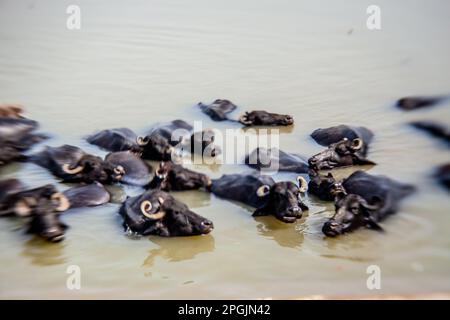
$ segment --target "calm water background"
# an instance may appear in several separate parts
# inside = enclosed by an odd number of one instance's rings
[[[39,121],[42,131],[52,134],[49,145],[74,144],[101,155],[105,154],[82,140],[84,136],[99,129],[127,126],[139,131],[156,122],[181,118],[188,121],[203,120],[205,125],[224,129],[235,124],[211,122],[193,106],[199,101],[209,102],[217,98],[227,98],[244,107],[272,110],[295,115],[295,127],[281,136],[281,149],[308,156],[322,149],[308,137],[313,129],[343,123],[369,126],[376,134],[369,157],[378,163],[369,173],[386,175],[418,186],[418,192],[404,202],[399,213],[384,222],[385,234],[364,230],[336,239],[325,239],[320,230],[323,223],[333,212],[333,205],[309,197],[310,212],[295,224],[284,224],[271,217],[253,219],[249,209],[200,192],[185,192],[175,194],[195,211],[213,220],[216,228],[212,234],[200,237],[164,239],[148,236],[135,241],[124,236],[116,204],[109,204],[104,207],[71,211],[62,218],[70,226],[64,243],[50,244],[24,234],[19,221],[4,218],[0,222],[0,298],[244,298],[289,297],[316,294],[374,294],[366,288],[366,267],[374,263],[382,269],[382,290],[375,293],[416,293],[450,291],[450,196],[430,178],[433,167],[450,160],[450,148],[409,127],[407,122],[417,119],[438,119],[450,125],[449,104],[426,110],[405,114],[392,107],[394,101],[404,95],[450,93],[449,1],[375,1],[382,9],[382,31],[366,30],[366,9],[373,1],[212,1],[208,0],[114,1],[75,1],[81,7],[82,27],[79,31],[66,30],[66,7],[74,1],[0,1],[0,101],[20,103],[26,106],[28,116]],[[31,164],[14,164],[0,170],[0,178],[19,177],[31,187],[57,181],[46,171]],[[72,264],[80,265],[82,272],[82,290],[66,290],[66,267]],[[248,172],[244,166],[195,166],[198,170],[217,177],[226,172]],[[141,190],[127,187],[128,194],[138,194]],[[293,179],[295,175],[284,174],[275,177]],[[352,171],[343,170],[341,177]]]

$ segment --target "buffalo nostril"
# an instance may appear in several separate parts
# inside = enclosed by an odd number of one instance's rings
[[[293,213],[295,214],[299,212],[300,210],[300,208],[296,206],[292,207],[291,206],[288,210],[289,213]]]
[[[205,227],[213,227],[213,225],[212,221],[206,220],[204,221],[202,221],[201,225]]]

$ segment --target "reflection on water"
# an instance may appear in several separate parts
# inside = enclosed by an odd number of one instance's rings
[[[157,258],[161,258],[170,262],[177,262],[194,259],[199,254],[207,252],[212,252],[215,248],[215,241],[213,235],[203,235],[205,236],[183,237],[183,245],[180,245],[179,238],[164,238],[150,237],[150,241],[160,246],[158,248],[150,250],[148,256],[143,262],[143,266],[147,268],[153,267]]]
[[[31,264],[38,266],[48,266],[64,264],[68,261],[67,260],[64,254],[65,247],[66,245],[64,241],[56,243],[50,243],[35,236],[33,238],[28,240],[24,243],[23,248],[21,255],[29,259]]]
[[[300,248],[304,240],[304,236],[303,231],[304,226],[301,219],[296,222],[291,224],[287,224],[282,222],[271,216],[265,217],[256,217],[255,220],[258,221],[257,228],[258,234],[275,241],[279,245],[283,247],[294,248]]]

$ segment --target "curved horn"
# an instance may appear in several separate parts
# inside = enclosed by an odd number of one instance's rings
[[[355,150],[360,150],[363,146],[363,140],[359,138],[357,138],[352,141],[352,149]]]
[[[54,193],[51,197],[51,199],[58,202],[58,206],[55,210],[59,212],[62,212],[68,210],[70,207],[70,203],[66,196],[61,193],[57,192],[59,193]]]
[[[252,122],[248,120],[247,114],[244,114],[239,117],[239,122],[245,125],[249,125],[253,123]]]
[[[382,206],[382,200],[378,198],[377,198],[375,203],[373,204],[369,204],[364,198],[362,202],[361,200],[361,205],[367,209],[370,210],[379,210]]]
[[[18,216],[25,217],[30,215],[32,210],[31,209],[26,200],[24,199],[22,199],[17,202],[14,207],[14,211]]]
[[[139,136],[136,141],[139,146],[143,146],[147,145],[149,141],[148,137],[143,137]]]
[[[67,163],[62,166],[63,171],[68,174],[77,174],[83,171],[84,167],[85,166],[78,166],[72,169],[71,170],[69,163],[68,165]]]
[[[301,176],[299,176],[298,175],[297,180],[299,186],[299,190],[301,193],[305,193],[308,189],[308,184],[305,178]]]
[[[161,219],[165,216],[165,212],[163,211],[158,212],[153,214],[149,213],[150,212],[152,208],[152,204],[150,201],[146,200],[141,203],[140,208],[143,215],[153,220],[157,220]]]
[[[124,168],[122,167],[124,166],[119,165],[118,166],[114,168],[114,173],[118,175],[125,175],[126,172]]]
[[[263,197],[269,194],[270,190],[270,187],[267,185],[263,185],[259,187],[256,192],[258,197]]]

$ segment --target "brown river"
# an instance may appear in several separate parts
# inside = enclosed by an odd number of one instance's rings
[[[99,155],[106,154],[83,140],[86,135],[100,129],[126,127],[139,131],[157,122],[181,118],[190,122],[201,120],[204,126],[221,129],[240,127],[230,122],[214,123],[195,107],[198,101],[210,102],[217,98],[229,99],[242,107],[291,114],[295,119],[294,128],[280,132],[280,149],[309,156],[323,149],[308,136],[314,129],[343,123],[367,126],[376,134],[368,156],[379,165],[367,169],[370,173],[386,175],[417,186],[417,193],[403,201],[399,212],[382,223],[386,233],[362,230],[333,239],[325,238],[321,231],[322,224],[334,213],[334,205],[306,196],[310,211],[294,224],[285,224],[272,217],[252,218],[250,209],[200,191],[180,192],[174,194],[196,212],[212,220],[216,227],[210,235],[181,238],[143,237],[136,240],[124,235],[117,203],[95,208],[68,211],[61,219],[70,226],[64,242],[52,244],[23,233],[21,220],[0,219],[0,298],[135,298],[139,299],[212,298],[289,298],[321,294],[341,296],[450,292],[450,196],[430,177],[434,167],[450,160],[448,146],[409,126],[408,122],[419,119],[439,120],[450,125],[450,103],[409,113],[397,110],[393,104],[401,96],[450,94],[450,2],[446,0],[419,1],[415,0],[375,1],[381,9],[381,30],[369,30],[366,26],[368,1],[198,0],[75,1],[81,11],[81,29],[68,30],[66,8],[75,0],[0,0],[0,102],[20,103],[26,107],[26,116],[40,122],[41,131],[51,135],[51,139],[35,147],[34,152],[46,145],[72,144]],[[0,178],[17,177],[31,187],[55,182],[61,190],[70,187],[60,183],[42,168],[27,163],[10,165],[1,169]],[[192,167],[213,177],[226,173],[251,171],[246,166],[225,164],[216,166],[196,165]],[[70,290],[66,287],[67,267],[78,265],[81,271],[81,290]],[[366,269],[372,265],[380,266],[381,290],[368,290]],[[134,187],[123,187],[127,194],[136,195],[143,191]],[[296,174],[277,174],[275,179],[294,179]],[[343,178],[357,168],[337,171]]]

